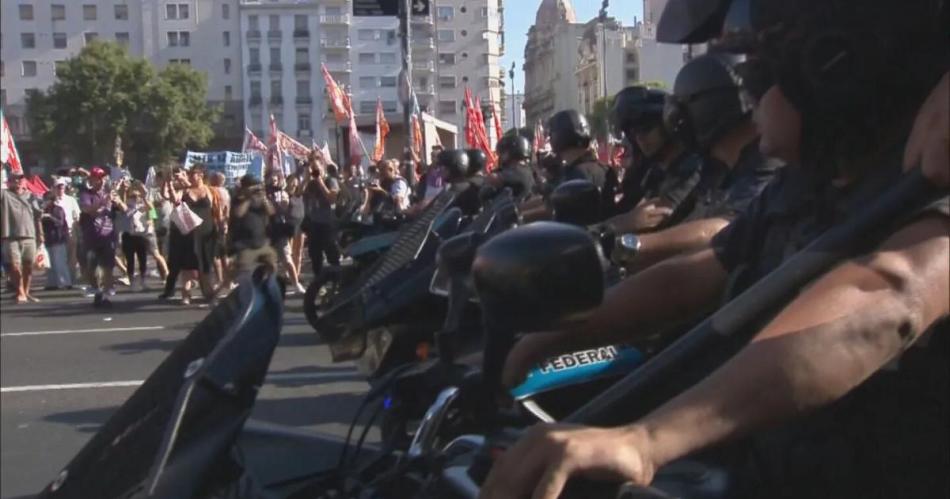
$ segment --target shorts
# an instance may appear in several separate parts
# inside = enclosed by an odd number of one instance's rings
[[[21,266],[31,266],[35,261],[37,248],[35,239],[31,238],[18,238],[16,239],[7,239],[3,240],[3,251],[6,259],[6,263],[10,265]]]
[[[237,252],[234,262],[235,268],[238,273],[248,272],[252,271],[260,265],[266,265],[273,269],[277,268],[277,255],[271,246],[266,245],[260,248],[255,248],[243,249]]]
[[[292,261],[292,247],[289,240],[281,243],[275,247],[279,263],[286,264]]]
[[[116,242],[112,239],[107,240],[94,240],[85,242],[82,254],[87,269],[91,270],[97,267],[111,269],[115,266],[116,256]]]
[[[156,251],[159,247],[157,237],[154,232],[145,233],[145,237],[147,250],[150,254]]]

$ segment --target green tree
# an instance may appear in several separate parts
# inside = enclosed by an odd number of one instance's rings
[[[94,42],[86,46],[80,53],[57,68],[57,81],[46,93],[36,92],[27,99],[27,118],[41,148],[52,158],[69,157],[80,163],[104,163],[112,160],[116,138],[121,137],[128,163],[142,165],[161,162],[179,155],[186,146],[202,147],[209,142],[217,112],[206,105],[206,82],[203,75],[189,68],[175,64],[158,73],[145,59],[131,57],[121,45],[107,42]]]

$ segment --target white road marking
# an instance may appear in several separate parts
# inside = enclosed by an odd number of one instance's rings
[[[5,333],[0,334],[0,337],[38,336],[51,335],[74,334],[80,334],[108,332],[150,331],[167,329],[164,326],[140,326],[136,327],[128,327],[106,328],[88,329],[66,330],[38,331],[25,332]]]
[[[124,387],[135,387],[142,384],[145,380],[130,380],[126,381],[99,382],[64,384],[33,385],[6,387],[0,388],[0,393],[32,392],[37,391],[67,390]],[[358,373],[355,369],[340,372],[318,373],[284,374],[275,374],[267,376],[266,381],[271,383],[281,381],[300,381],[327,380],[348,377]]]

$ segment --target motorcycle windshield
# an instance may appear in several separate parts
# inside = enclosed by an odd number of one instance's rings
[[[626,374],[641,364],[644,358],[643,353],[636,349],[623,346],[608,346],[599,348],[579,351],[549,358],[530,371],[525,381],[520,385],[510,390],[510,393],[515,400],[522,400],[544,392],[588,382],[605,377]]]
[[[239,288],[220,303],[171,353],[67,465],[55,480],[39,494],[40,498],[104,499],[149,497],[164,498],[192,497],[199,490],[214,485],[207,482],[227,459],[227,453],[249,414],[265,376],[280,333],[283,312],[282,293],[274,277],[258,274],[241,281]]]

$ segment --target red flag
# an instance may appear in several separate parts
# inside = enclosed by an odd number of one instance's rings
[[[34,175],[27,180],[27,187],[30,192],[37,196],[42,196],[50,190],[38,175]]]
[[[245,129],[245,137],[241,152],[256,151],[263,153],[267,153],[267,147],[247,126]]]
[[[278,146],[281,151],[286,151],[297,160],[306,161],[311,150],[304,145],[282,131],[278,131]]]
[[[355,119],[355,113],[350,112],[349,115],[349,165],[361,165],[363,155],[362,150],[362,142],[359,136]]]
[[[464,95],[465,115],[465,134],[466,142],[469,147],[476,147],[477,141],[477,119],[473,109],[472,97],[470,88],[466,87]]]
[[[538,153],[550,151],[550,143],[542,122],[539,119],[536,124],[534,138],[534,148],[537,154]]]
[[[325,82],[327,95],[336,119],[337,123],[343,124],[352,113],[352,109],[349,98],[346,94],[335,81],[324,64],[320,65]]]
[[[385,140],[390,132],[390,126],[385,117],[385,115],[380,98],[377,99],[376,120],[376,138],[372,159],[375,162],[379,161],[385,156]]]
[[[2,109],[0,109],[0,163],[10,163],[11,173],[16,174],[22,174],[23,172],[21,161],[16,148],[12,132],[7,121],[3,115]]]

